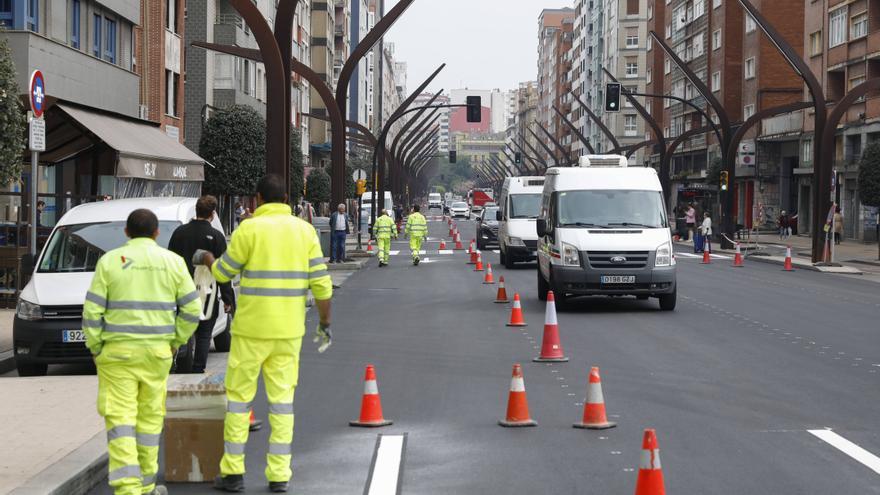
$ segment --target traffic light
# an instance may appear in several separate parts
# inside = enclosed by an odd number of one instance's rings
[[[481,96],[467,96],[466,100],[467,112],[467,123],[477,123],[481,122],[482,107],[481,102]]]
[[[520,152],[515,152],[514,157],[514,163],[517,164],[521,164],[522,162],[522,153]]]
[[[366,180],[362,179],[361,179],[356,182],[356,184],[357,192],[358,196],[362,196],[366,191]]]
[[[620,107],[621,89],[621,83],[606,83],[605,102],[605,112],[619,112]]]
[[[720,174],[720,190],[723,191],[727,191],[729,187],[729,173],[726,171],[721,171]]]
[[[449,163],[456,163],[457,155],[457,151],[453,150],[450,150],[449,153],[449,160],[448,158]]]

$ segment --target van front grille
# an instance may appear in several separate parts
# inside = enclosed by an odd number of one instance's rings
[[[605,269],[632,269],[643,268],[647,265],[650,253],[647,251],[589,251],[587,255],[588,262],[592,268]]]

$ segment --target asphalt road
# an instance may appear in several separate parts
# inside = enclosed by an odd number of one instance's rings
[[[880,424],[875,405],[880,395],[880,343],[877,339],[880,285],[856,278],[801,271],[785,274],[778,266],[747,261],[744,268],[732,268],[730,259],[714,259],[710,266],[683,254],[679,256],[679,304],[675,312],[660,312],[656,300],[640,301],[630,298],[577,300],[559,311],[560,330],[568,364],[533,364],[541,342],[544,306],[537,298],[535,264],[504,270],[493,253],[485,253],[497,277],[504,275],[509,293],[520,292],[528,328],[506,328],[509,306],[492,303],[496,288],[483,284],[462,253],[436,255],[437,242],[428,242],[421,266],[410,265],[406,243],[396,242],[390,268],[377,268],[374,261],[337,291],[334,302],[334,346],[321,356],[310,343],[304,346],[296,407],[292,494],[364,494],[377,435],[407,434],[401,493],[419,494],[584,493],[631,493],[635,485],[643,427],[657,428],[667,492],[685,494],[880,494],[880,458]],[[619,427],[603,431],[575,430],[570,425],[580,419],[589,366],[600,366],[608,412]],[[366,363],[375,364],[385,415],[395,423],[380,430],[350,428],[347,422],[357,417]],[[522,362],[531,412],[539,427],[526,429],[503,429],[496,422],[504,415],[512,364]],[[248,493],[265,493],[263,473],[268,427],[252,435],[248,447]],[[830,443],[841,437],[869,451],[857,461]],[[207,493],[206,485],[170,485],[171,493]],[[446,225],[432,221],[429,232],[434,239],[446,233]],[[459,221],[465,241],[473,236],[473,223]],[[261,391],[255,406],[258,415],[266,417],[266,403]],[[828,442],[807,431],[831,428]],[[94,493],[111,493],[105,486]]]

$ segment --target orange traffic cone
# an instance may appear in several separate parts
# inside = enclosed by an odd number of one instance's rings
[[[555,307],[555,297],[553,291],[549,291],[547,298],[544,329],[542,346],[540,356],[533,359],[534,362],[566,362],[570,359],[565,356],[559,337],[557,317]]]
[[[464,249],[461,240],[460,235],[456,237],[454,249],[459,251]]]
[[[523,314],[521,307],[521,303],[519,294],[515,293],[509,323],[508,321],[507,326],[514,327],[523,327],[527,325],[524,319]]]
[[[659,447],[654,429],[645,429],[636,488],[635,495],[665,495],[665,490],[662,470],[659,453]]]
[[[506,427],[524,427],[537,426],[537,422],[531,419],[529,412],[521,365],[518,363],[513,366],[512,378],[510,385],[508,402],[505,420],[498,421],[500,425]]]
[[[349,422],[350,426],[365,427],[379,427],[393,424],[392,421],[384,419],[381,404],[376,378],[374,366],[368,363],[365,373],[364,392],[362,397],[362,401],[359,420]]]
[[[451,225],[450,224],[449,233],[448,235],[451,237],[454,235],[454,227]]]
[[[487,270],[484,279],[483,284],[494,284],[495,282],[493,276],[491,264],[487,264]]]
[[[263,421],[256,418],[253,410],[251,408],[249,418],[249,431],[256,431],[260,430],[263,424]]]
[[[586,400],[584,406],[582,422],[573,424],[574,428],[591,429],[606,429],[615,427],[616,423],[608,421],[605,408],[604,399],[598,367],[592,367],[590,372],[588,388]]]
[[[474,271],[479,272],[483,271],[484,270],[482,262],[481,253],[482,252],[478,251],[476,253],[477,258],[476,265]]]
[[[506,291],[505,284],[503,275],[499,280],[499,284],[497,292],[496,299],[493,303],[508,303],[509,301]]]
[[[368,240],[367,253],[373,253],[374,251],[373,252],[372,240]]]
[[[708,246],[704,249],[703,253],[702,264],[710,264],[711,262],[711,250]]]
[[[786,250],[786,254],[784,264],[784,271],[794,271],[794,269],[792,263],[791,250],[791,246],[787,246]]]
[[[445,240],[441,240],[439,248],[441,250],[447,250]]]
[[[474,244],[473,239],[470,244],[469,249],[470,258],[467,264],[472,265],[476,265],[478,256],[476,249],[474,248]]]
[[[734,263],[733,266],[736,267],[743,267],[743,257],[741,251],[740,245],[737,241],[736,245],[736,251],[734,259]]]

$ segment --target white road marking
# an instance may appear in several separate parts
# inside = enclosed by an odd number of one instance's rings
[[[676,252],[675,255],[676,257],[680,257],[696,259],[702,259],[703,255],[701,254],[690,253],[680,252]],[[721,259],[723,260],[728,259],[732,259],[732,257],[726,255],[714,254],[710,254],[711,259]]]
[[[449,255],[454,254],[454,251],[452,250],[439,250],[438,253],[442,255]]]
[[[402,474],[403,456],[406,444],[406,435],[383,435],[379,434],[369,476],[367,482],[367,488],[364,492],[368,495],[396,495],[401,492],[402,484]]]
[[[388,255],[395,256],[401,253],[399,252],[401,251],[396,250],[390,250]]]
[[[826,442],[867,467],[876,473],[880,475],[880,458],[829,429],[819,429],[817,430],[808,430],[808,432]]]

